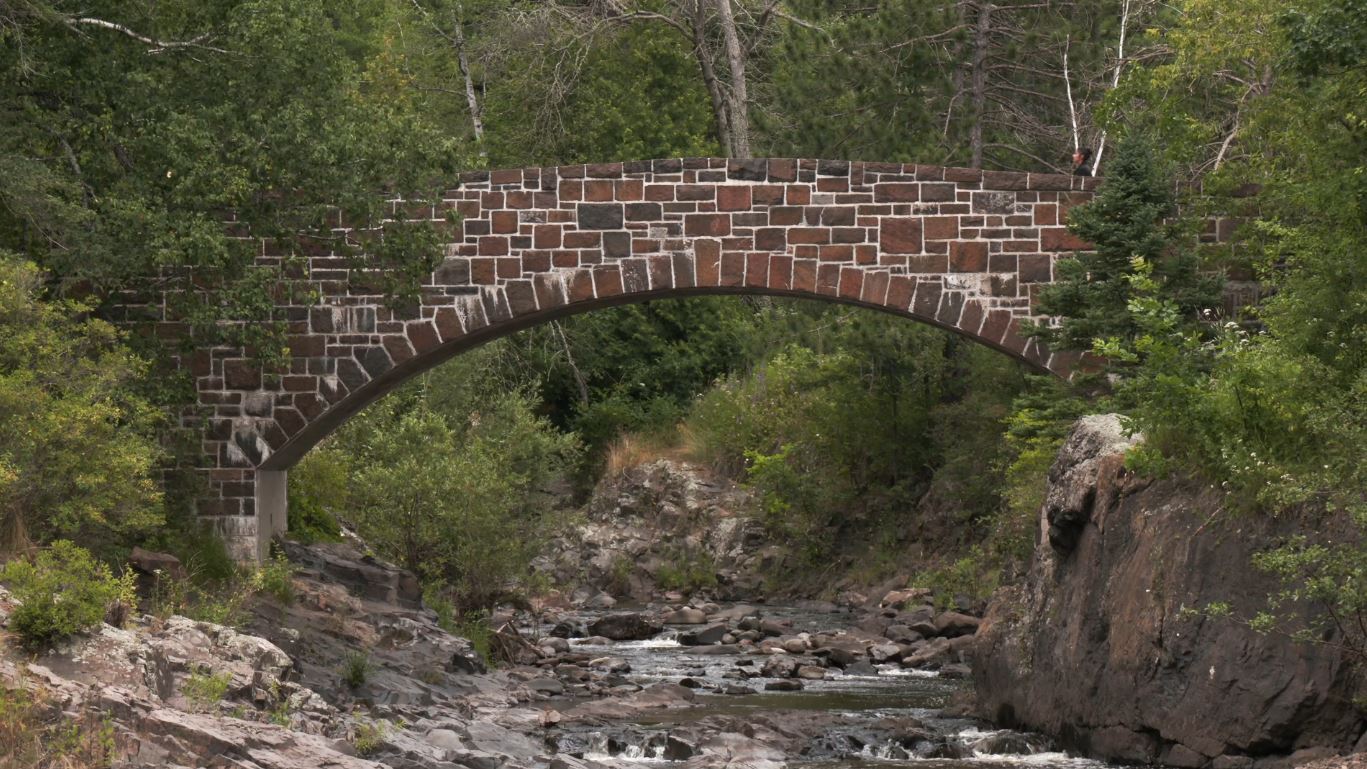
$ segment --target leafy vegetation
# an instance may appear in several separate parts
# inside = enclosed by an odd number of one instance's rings
[[[22,603],[10,614],[9,625],[29,651],[42,651],[71,636],[100,625],[113,610],[117,616],[136,604],[131,572],[115,577],[107,565],[97,562],[88,551],[66,540],[58,540],[29,559],[12,559],[0,573],[0,580],[6,583],[17,600]]]

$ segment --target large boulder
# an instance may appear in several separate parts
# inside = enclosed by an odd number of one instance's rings
[[[590,635],[604,637],[615,641],[632,640],[645,640],[653,637],[663,631],[663,626],[640,612],[608,614],[595,620],[588,628]]]
[[[994,597],[975,639],[973,674],[979,715],[999,723],[1058,736],[1067,748],[1125,762],[1234,767],[1252,757],[1290,753],[1311,747],[1350,750],[1367,725],[1354,701],[1358,693],[1351,661],[1332,632],[1320,643],[1300,643],[1284,633],[1255,633],[1243,619],[1255,615],[1282,585],[1251,565],[1254,554],[1298,534],[1337,539],[1348,529],[1340,518],[1309,509],[1276,517],[1226,513],[1226,500],[1215,488],[1175,478],[1149,482],[1124,470],[1124,450],[1133,444],[1114,415],[1086,417],[1074,427],[1051,470],[1036,552],[1026,584],[1006,589]],[[1231,608],[1230,616],[1209,615],[1198,610],[1218,602]]]

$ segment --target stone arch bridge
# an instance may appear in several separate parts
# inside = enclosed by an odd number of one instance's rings
[[[471,172],[436,202],[392,201],[394,219],[435,221],[446,235],[445,259],[425,280],[417,308],[393,311],[378,290],[354,279],[349,258],[335,253],[302,254],[302,279],[316,292],[316,304],[281,304],[277,317],[288,321],[290,360],[286,373],[265,375],[240,348],[201,348],[181,362],[193,374],[201,407],[183,417],[185,427],[202,428],[208,497],[200,501],[200,514],[214,523],[240,558],[259,557],[286,521],[286,470],[355,412],[416,374],[492,338],[570,313],[654,298],[707,294],[755,293],[818,298],[881,309],[956,332],[1017,358],[1035,368],[1067,377],[1077,356],[1049,351],[1020,333],[1025,320],[1044,320],[1033,309],[1037,289],[1053,279],[1055,262],[1085,245],[1064,228],[1066,209],[1090,198],[1096,180],[1063,175],[996,172],[906,164],[784,159],[735,160],[700,158]],[[263,239],[258,263],[280,265],[288,258]],[[168,322],[165,298],[150,314]],[[354,234],[338,220],[336,235]]]

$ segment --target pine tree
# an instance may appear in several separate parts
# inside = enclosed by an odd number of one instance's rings
[[[1088,204],[1072,210],[1069,229],[1095,246],[1095,250],[1058,263],[1056,283],[1043,288],[1037,308],[1041,313],[1061,319],[1055,327],[1035,327],[1031,332],[1056,349],[1091,350],[1095,340],[1136,338],[1139,330],[1129,306],[1134,294],[1132,279],[1138,272],[1138,259],[1150,265],[1164,297],[1174,302],[1183,316],[1196,322],[1202,310],[1214,306],[1219,299],[1220,283],[1217,277],[1200,273],[1198,256],[1181,242],[1180,228],[1168,219],[1176,212],[1173,185],[1152,147],[1141,138],[1129,138],[1120,144],[1097,196]]]

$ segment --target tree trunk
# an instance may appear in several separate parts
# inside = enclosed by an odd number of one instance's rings
[[[464,88],[474,134],[477,141],[482,143],[484,135],[484,127],[482,119],[482,108],[473,81],[466,51],[463,29],[463,11],[462,6],[457,4],[456,17],[453,27],[453,40],[457,55],[458,65],[464,81]],[[480,149],[482,155],[485,150]]]
[[[699,65],[703,80],[711,101],[718,139],[725,152],[730,155],[732,150],[731,127],[727,107],[727,103],[713,65],[712,55],[706,39],[706,12],[703,0],[693,0],[690,24],[693,33],[694,55]]]
[[[728,149],[731,157],[747,158],[751,156],[748,116],[748,93],[745,55],[741,45],[731,7],[731,0],[717,0],[718,16],[724,38],[730,79],[728,105],[731,145]]]
[[[992,5],[990,0],[981,0],[978,7],[978,15],[975,27],[971,78],[972,122],[970,129],[970,140],[971,168],[981,168],[983,163],[984,139],[984,121],[986,109],[986,62],[990,40]]]

